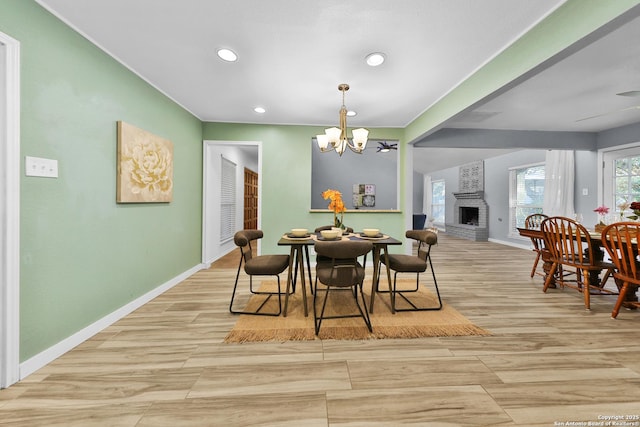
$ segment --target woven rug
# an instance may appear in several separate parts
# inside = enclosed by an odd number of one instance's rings
[[[369,332],[361,317],[323,320],[319,335],[315,336],[313,312],[313,297],[307,294],[308,317],[304,316],[302,293],[299,286],[295,294],[290,295],[287,317],[240,315],[234,327],[226,337],[225,342],[229,343],[275,341],[330,339],[355,340],[366,339],[440,337],[452,336],[489,335],[489,332],[475,325],[451,306],[443,301],[443,308],[436,311],[404,312],[390,313],[389,294],[378,294],[374,307],[374,313],[370,313],[373,332]],[[325,315],[354,314],[359,312],[349,291],[330,292]],[[410,294],[410,300],[419,307],[430,306],[437,306],[437,295],[426,290],[422,284],[418,292]],[[253,295],[246,306],[246,310],[254,310],[266,297]],[[277,298],[273,296],[261,311],[277,312]],[[416,285],[412,280],[399,281],[398,288],[408,289]],[[261,290],[276,288],[275,281],[261,283]],[[399,296],[395,305],[400,308],[408,306]],[[365,296],[368,308],[370,293],[365,287]],[[321,297],[317,302],[320,311]]]

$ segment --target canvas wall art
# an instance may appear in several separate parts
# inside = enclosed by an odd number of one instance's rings
[[[148,203],[171,202],[173,193],[173,146],[172,142],[122,121],[117,121],[117,191],[116,202],[121,203]]]
[[[366,207],[375,207],[375,200],[376,188],[375,184],[353,184],[353,203],[355,208],[357,209],[361,206]]]

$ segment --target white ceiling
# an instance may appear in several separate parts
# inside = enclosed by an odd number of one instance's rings
[[[349,83],[345,105],[359,114],[348,121],[350,127],[404,127],[560,5],[565,0],[321,0],[37,0],[41,5],[203,121],[336,126],[341,99],[338,83]],[[452,120],[448,127],[596,131],[640,120],[640,109],[579,122],[575,120],[640,104],[640,98],[615,96],[620,92],[640,89],[640,26],[638,19],[495,98]],[[434,164],[439,169],[501,152],[466,150],[440,157]],[[385,53],[387,61],[376,69],[365,65],[364,56],[376,50]],[[224,63],[214,53],[218,47],[232,48],[239,56],[237,63]],[[268,111],[261,116],[252,109],[260,105]],[[433,166],[419,160],[424,172]]]

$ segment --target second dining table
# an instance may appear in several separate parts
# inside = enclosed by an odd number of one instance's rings
[[[285,294],[285,302],[283,314],[286,318],[288,306],[289,294],[295,291],[298,277],[299,276],[303,299],[304,314],[308,317],[308,311],[306,293],[306,280],[305,275],[308,277],[311,293],[313,293],[309,251],[309,247],[314,245],[317,240],[324,240],[319,233],[310,233],[301,237],[296,237],[289,233],[284,233],[277,243],[280,246],[290,246],[290,261]],[[401,241],[385,234],[378,237],[368,237],[361,233],[357,233],[343,234],[340,239],[345,240],[364,240],[372,242],[373,246],[373,272],[370,309],[371,313],[373,310],[374,299],[378,288],[379,274],[382,257],[385,257],[388,266],[388,246],[402,245]],[[387,269],[387,277],[389,285],[389,291],[391,291],[391,275],[389,269]],[[391,311],[394,312],[392,304]]]
[[[602,233],[594,230],[588,230],[589,237],[594,245],[599,249],[595,251],[595,255],[602,261],[604,254],[602,239]],[[538,228],[518,228],[519,234],[523,237],[544,239],[544,234],[542,230]],[[541,255],[544,264],[543,269],[545,273],[545,281],[550,271],[552,262],[549,250],[543,249]],[[590,282],[601,284],[600,286],[605,286],[603,285],[598,271],[594,271],[590,277]],[[637,300],[634,292],[628,292],[624,301],[629,301],[633,302]],[[615,280],[616,288],[621,289],[621,283],[617,280]],[[554,276],[551,279],[551,287],[556,287]],[[627,304],[622,305],[627,306]]]

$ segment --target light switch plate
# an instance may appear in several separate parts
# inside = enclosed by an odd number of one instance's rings
[[[26,176],[58,178],[58,161],[53,159],[48,159],[44,158],[25,156],[25,172]]]

